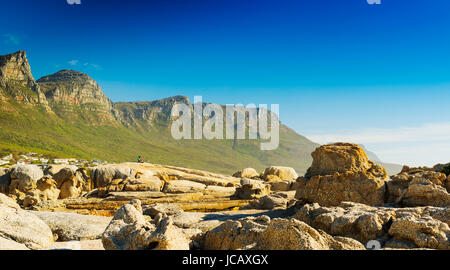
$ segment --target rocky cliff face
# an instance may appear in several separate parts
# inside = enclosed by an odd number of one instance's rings
[[[30,66],[26,57],[26,53],[23,51],[18,51],[18,52],[7,55],[0,56],[0,100],[5,100],[12,98],[20,102],[39,104],[47,104],[46,98],[41,91],[38,84],[36,84],[32,75]]]
[[[112,110],[112,103],[104,93],[99,85],[88,75],[81,72],[70,70],[61,70],[59,72],[43,77],[37,81],[48,101],[54,105],[86,105],[92,107],[96,107],[96,110],[108,112]]]
[[[172,107],[176,104],[185,104],[190,105],[189,97],[183,96],[175,96],[159,100],[147,102],[119,102],[114,104],[114,110],[113,112],[117,120],[126,126],[137,125],[138,121],[142,121],[147,124],[151,124],[155,121],[170,121],[171,117],[171,113]]]

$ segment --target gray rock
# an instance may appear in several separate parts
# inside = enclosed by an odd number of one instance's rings
[[[178,214],[183,212],[183,211],[179,205],[171,203],[158,203],[150,205],[146,205],[142,207],[143,211],[143,214],[146,215],[151,216],[153,219],[158,213],[163,213],[169,216]]]
[[[35,189],[37,181],[43,177],[43,172],[38,166],[34,165],[20,165],[12,169],[11,176],[10,190],[16,189],[20,191],[24,192]]]
[[[189,250],[189,241],[179,228],[173,225],[171,217],[165,217],[160,213],[158,214],[159,218],[155,218],[155,224],[149,223],[142,214],[141,202],[138,200],[133,200],[127,204],[120,208],[115,214],[111,222],[106,229],[102,236],[102,241],[103,245],[106,250],[140,250],[147,249],[166,250]]]
[[[23,244],[21,244],[12,240],[0,237],[0,250],[30,250]]]
[[[47,247],[51,245],[53,241],[53,235],[48,225],[43,222],[40,218],[28,212],[23,210],[10,198],[0,193],[0,237],[11,240],[24,245],[28,248],[33,249],[38,249]]]
[[[100,166],[95,168],[92,175],[96,187],[104,187],[108,186],[111,182],[111,181],[115,179],[119,179],[134,178],[134,170],[130,168],[122,166],[110,166],[106,165],[108,166]]]
[[[50,228],[53,233],[58,236],[58,241],[88,240],[99,239],[110,222],[112,218],[92,215],[83,215],[75,213],[53,212],[49,212],[29,211],[44,221]]]

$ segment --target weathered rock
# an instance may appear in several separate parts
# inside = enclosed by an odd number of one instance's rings
[[[265,230],[258,236],[256,248],[264,250],[315,250],[346,249],[364,250],[365,249],[363,245],[357,241],[352,239],[339,237],[334,238],[328,235],[324,232],[319,232],[314,229],[303,222],[293,219],[287,219],[277,218],[272,220]]]
[[[94,180],[95,187],[105,187],[109,185],[114,179],[121,179],[134,178],[134,170],[128,167],[122,166],[113,166],[107,165],[105,166],[100,166],[95,168],[92,175]]]
[[[236,220],[229,220],[217,227],[207,232],[204,237],[203,248],[207,250],[246,250],[250,249],[269,250],[290,250],[313,249],[365,249],[363,245],[357,241],[352,239],[340,237],[332,237],[323,232],[319,232],[304,223],[294,219],[290,219],[276,218],[272,220],[267,216],[262,216],[258,217],[249,217]]]
[[[150,176],[145,178],[141,177],[138,179],[130,179],[124,187],[123,190],[126,191],[153,191],[157,192],[161,191],[164,185],[164,182],[159,179],[158,177],[154,176]]]
[[[37,181],[43,177],[43,172],[38,166],[34,165],[20,165],[12,169],[11,176],[11,182],[9,188],[10,192],[17,190],[25,193],[32,190],[36,188]]]
[[[45,170],[45,174],[51,175],[54,180],[56,181],[58,189],[59,188],[61,188],[62,184],[66,181],[70,180],[73,176],[78,168],[76,166],[68,165],[53,165],[51,166]]]
[[[89,240],[100,239],[103,233],[110,222],[112,218],[90,215],[82,215],[74,213],[54,212],[49,212],[31,211],[29,212],[37,216],[49,226],[54,235],[57,235],[58,241]]]
[[[261,209],[265,210],[280,209],[286,209],[288,201],[288,199],[278,194],[270,194],[272,195],[267,195],[253,201],[246,207],[245,208]]]
[[[62,199],[70,198],[75,197],[79,197],[81,194],[84,188],[84,181],[80,176],[76,175],[71,175],[68,179],[63,182],[60,188],[61,190],[59,198]]]
[[[322,207],[317,204],[304,205],[293,217],[304,222],[313,227],[324,231],[332,235],[349,237],[365,243],[371,240],[381,239],[388,240],[389,245],[386,247],[394,247],[405,246],[409,246],[423,248],[444,248],[442,244],[448,237],[448,227],[450,223],[450,209],[446,208],[432,207],[398,208],[372,207],[361,204],[349,202],[342,202],[339,207]],[[391,239],[397,240],[402,242],[396,242]]]
[[[324,206],[335,206],[344,201],[349,201],[361,203],[374,206],[380,206],[384,205],[386,171],[380,166],[369,160],[363,149],[359,146],[354,144],[338,143],[319,147],[312,153],[313,159],[313,164],[308,170],[306,177],[300,177],[295,185],[297,188],[296,199],[302,200],[308,203],[312,203],[316,202]]]
[[[267,227],[270,221],[270,218],[266,216],[262,216],[256,218],[252,217],[241,219],[236,221],[230,220],[225,222],[219,226],[207,232],[204,239],[203,248],[206,250],[234,250],[251,249],[255,248],[259,236]]]
[[[206,185],[200,183],[184,180],[177,180],[173,181],[169,181],[164,187],[163,192],[166,193],[185,193],[200,192],[204,192],[206,188]]]
[[[62,165],[56,164],[52,164],[45,168],[44,173],[44,175],[48,175],[52,176],[53,179],[58,182],[60,180],[59,178],[64,176],[65,173],[67,173],[67,171],[58,175],[59,172],[63,169],[69,169],[71,172],[71,174],[75,173],[75,172],[78,168],[77,166],[73,165],[68,165],[64,164]]]
[[[385,189],[384,180],[377,178],[373,178],[366,173],[354,172],[349,171],[344,174],[337,173],[333,175],[321,176],[315,176],[310,179],[300,178],[297,181],[297,190],[295,198],[310,203],[318,203],[324,206],[335,206],[344,201],[350,201],[375,206],[380,206],[384,205]]]
[[[160,214],[165,214],[168,216],[175,215],[183,212],[183,211],[179,205],[170,203],[158,203],[150,205],[146,205],[142,207],[143,211],[143,214],[146,215],[151,216],[153,219],[157,214],[162,213]]]
[[[262,181],[249,179],[245,178],[241,180],[241,187],[236,188],[236,192],[234,196],[240,199],[256,199],[270,194],[270,185]]]
[[[413,243],[420,248],[443,249],[450,250],[450,230],[449,225],[445,223],[430,217],[423,217],[419,218],[412,216],[407,216],[394,220],[389,230],[389,234],[393,235],[394,239],[408,241]]]
[[[6,238],[0,237],[0,250],[29,250],[25,245]]]
[[[10,198],[0,193],[0,237],[14,241],[21,244],[24,244],[27,248],[34,249],[44,248],[51,245],[53,241],[53,236],[49,227],[40,219],[36,216],[23,210]]]
[[[299,177],[298,176],[296,172],[293,168],[287,167],[275,166],[273,166],[266,168],[260,177],[267,181],[275,181],[286,180],[290,181],[295,180]],[[275,178],[270,176],[276,176]]]
[[[446,188],[447,175],[430,170],[419,170],[405,169],[404,167],[404,172],[392,177],[392,180],[387,182],[388,203],[393,203],[400,206],[441,206],[445,207],[450,205],[450,195]]]
[[[311,154],[313,158],[313,162],[307,173],[306,178],[308,178],[320,175],[332,175],[336,173],[345,173],[349,171],[356,172],[365,172],[370,174],[375,177],[385,179],[387,174],[383,167],[376,164],[369,160],[363,148],[357,144],[343,143],[334,143],[336,144],[324,145],[319,147]]]
[[[297,182],[293,181],[274,181],[276,182],[271,182],[269,183],[271,187],[271,191],[287,191],[294,190],[293,185],[293,184]]]
[[[53,200],[57,200],[61,191],[56,187],[56,182],[48,176],[44,176],[44,177],[37,181],[36,188],[35,190],[28,192],[22,203],[23,206],[26,207],[32,206],[42,201]]]
[[[380,238],[386,235],[389,224],[395,216],[395,211],[389,208],[383,209],[368,206],[363,204],[348,202],[343,202],[337,207],[321,207],[318,203],[306,205],[304,205],[293,217],[304,222],[313,227],[327,232],[328,234],[353,238],[363,243]]]
[[[189,243],[180,229],[174,226],[170,217],[162,218],[155,225],[147,221],[142,214],[141,202],[138,200],[134,200],[119,209],[114,216],[113,219],[106,229],[102,236],[102,241],[105,249],[135,250],[140,249],[189,249]]]
[[[156,230],[151,233],[149,238],[145,241],[149,243],[147,247],[154,250],[189,250],[190,245],[188,240],[186,237],[187,235],[182,232],[182,230],[174,226],[173,222],[171,217],[164,218],[155,225],[157,225]]]
[[[238,171],[232,175],[234,176],[232,177],[243,178],[252,178],[259,177],[260,175],[255,169],[251,168],[245,168],[245,169]]]
[[[204,189],[204,194],[209,195],[211,195],[218,198],[221,197],[229,197],[235,194],[236,192],[236,188],[234,187],[228,187],[216,186],[210,185],[212,186],[207,186],[205,190]]]

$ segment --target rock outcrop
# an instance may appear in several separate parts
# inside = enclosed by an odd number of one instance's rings
[[[70,70],[61,70],[54,74],[43,77],[36,81],[45,95],[49,103],[54,107],[62,105],[79,106],[83,106],[88,108],[90,112],[101,113],[103,117],[106,117],[112,120],[113,119],[111,111],[112,109],[112,103],[104,93],[99,85],[88,75],[81,72]],[[63,108],[66,110],[71,107],[66,107]],[[61,113],[58,109],[56,113]]]
[[[38,166],[34,165],[20,165],[12,169],[11,176],[11,182],[9,187],[10,191],[17,190],[24,193],[36,189],[37,181],[43,177],[43,172]]]
[[[47,105],[47,101],[44,94],[34,80],[32,75],[30,66],[26,57],[26,53],[23,51],[19,51],[15,53],[0,56],[0,100],[12,98],[17,101],[32,104],[40,104]]]
[[[387,202],[390,203],[401,206],[438,206],[445,207],[450,206],[450,195],[447,189],[447,177],[445,174],[431,170],[424,170],[420,169],[414,170],[406,170],[404,168],[403,172],[392,177],[391,181],[387,181],[387,191],[388,195]]]
[[[236,189],[235,197],[241,199],[249,200],[250,199],[257,199],[270,194],[270,185],[262,181],[258,180],[246,179],[242,179],[241,182],[241,186]]]
[[[0,238],[1,238],[25,245],[28,249],[38,249],[47,247],[51,245],[53,241],[53,236],[51,231],[47,224],[46,224],[36,216],[26,211],[21,209],[19,205],[10,198],[0,193]]]
[[[82,215],[74,213],[30,211],[30,212],[38,217],[46,223],[57,238],[58,241],[74,241],[87,240],[100,239],[107,226],[108,226],[112,218],[90,215]]]
[[[298,176],[296,172],[293,168],[287,167],[276,166],[273,166],[266,168],[262,174],[261,173],[261,178],[269,182],[274,181],[286,180],[288,181],[295,180],[299,177]]]
[[[363,204],[348,202],[343,202],[337,207],[322,207],[317,204],[308,204],[301,207],[293,217],[308,224],[317,229],[325,231],[330,235],[348,237],[355,239],[363,243],[366,243],[371,240],[378,240],[382,243],[386,243],[385,247],[397,248],[399,242],[403,242],[408,248],[448,249],[450,236],[448,230],[450,222],[450,213],[448,208],[428,207],[404,208],[395,208],[371,207]]]
[[[349,201],[362,203],[374,206],[380,206],[384,205],[386,171],[380,166],[370,161],[364,151],[358,144],[337,143],[330,145],[325,145],[318,148],[312,153],[313,158],[313,162],[306,175],[297,179],[296,187],[297,187],[296,199],[311,203],[316,202],[324,206],[335,206],[344,201]]]
[[[231,220],[226,222],[205,234],[203,248],[207,250],[270,250],[319,250],[342,249],[365,249],[363,245],[357,241],[352,239],[341,237],[332,237],[324,232],[320,232],[300,221],[294,219],[276,218],[272,220],[267,216],[245,218],[235,221]]]
[[[140,250],[144,249],[163,250],[185,250],[189,249],[189,243],[185,236],[180,229],[173,225],[173,220],[169,217],[165,217],[160,214],[155,217],[154,224],[146,220],[142,213],[141,201],[137,200],[133,200],[118,210],[102,236],[102,241],[105,249],[120,250]]]
[[[233,177],[242,178],[255,178],[260,176],[260,174],[253,168],[247,168],[243,169],[234,173],[233,176]]]

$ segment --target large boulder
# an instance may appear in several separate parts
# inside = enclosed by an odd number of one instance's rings
[[[272,220],[266,229],[259,235],[257,243],[257,249],[266,250],[365,250],[365,247],[359,242],[350,238],[336,237],[331,236],[322,231],[320,232],[302,222],[295,219],[287,219],[277,218]]]
[[[53,201],[58,199],[60,194],[60,190],[58,189],[55,181],[51,177],[45,176],[36,182],[36,189],[27,193],[22,203],[23,206],[26,207],[32,206],[42,201],[53,200]]]
[[[105,249],[110,250],[126,250],[159,249],[163,250],[167,249],[184,250],[189,249],[189,243],[187,239],[180,229],[173,225],[171,217],[163,217],[160,213],[155,219],[155,224],[149,222],[143,215],[141,203],[139,200],[133,200],[127,204],[120,208],[115,214],[112,220],[102,235],[102,242]]]
[[[345,173],[349,171],[356,172],[372,172],[376,177],[385,178],[386,176],[386,171],[380,166],[369,160],[367,155],[362,147],[356,144],[346,143],[337,143],[318,147],[312,154],[313,160],[311,167],[307,170],[307,178],[320,175],[332,175],[336,173]]]
[[[270,194],[270,185],[262,181],[243,178],[245,179],[241,179],[241,186],[237,188],[236,187],[236,192],[234,195],[236,198],[241,199],[248,200],[253,199],[257,199]]]
[[[205,234],[202,247],[206,250],[303,250],[307,249],[311,250],[346,249],[365,249],[363,245],[357,241],[352,239],[341,237],[333,237],[323,232],[317,231],[303,222],[293,219],[276,218],[272,220],[267,216],[261,216],[257,217],[249,217],[236,220],[229,220],[209,231]]]
[[[267,181],[271,181],[288,180],[288,181],[292,180],[296,180],[298,177],[297,173],[296,173],[295,169],[294,169],[290,167],[272,166],[267,168],[266,168],[262,174],[261,173],[261,178]]]
[[[70,165],[51,165],[43,172],[47,175],[50,175],[56,181],[58,189],[59,188],[61,188],[62,184],[66,181],[70,180],[78,169],[76,166]]]
[[[70,176],[63,182],[62,183],[60,187],[61,190],[59,198],[62,199],[77,197],[79,197],[83,191],[85,182],[84,181],[79,175],[74,174]]]
[[[207,232],[204,237],[203,245],[203,249],[208,250],[231,250],[254,249],[258,240],[259,235],[265,230],[270,222],[270,218],[267,216],[256,217],[250,217],[237,220],[229,220],[217,227]]]
[[[412,242],[418,247],[423,248],[450,250],[450,230],[449,225],[441,221],[428,217],[407,216],[394,220],[389,230],[389,234],[393,235],[395,240],[402,240]]]
[[[450,209],[446,208],[432,207],[398,208],[376,207],[372,207],[362,204],[350,202],[343,202],[337,207],[323,207],[317,204],[308,204],[301,207],[293,217],[317,229],[322,230],[331,235],[336,236],[349,237],[357,240],[363,243],[367,243],[371,240],[381,240],[380,243],[386,243],[386,247],[397,248],[420,248],[445,249],[445,244],[443,244],[449,236],[448,232],[448,227],[450,223]]]
[[[57,235],[59,241],[74,241],[87,240],[100,239],[107,226],[108,226],[112,218],[92,215],[83,215],[75,213],[53,212],[29,211],[37,216],[49,226],[54,235]]]
[[[245,168],[245,169],[238,171],[233,174],[233,177],[242,178],[253,178],[258,177],[261,175],[253,168]]]
[[[404,168],[403,172],[397,175],[393,176],[391,180],[387,182],[387,202],[402,206],[440,206],[444,207],[450,205],[450,195],[447,189],[447,177],[445,174],[429,170],[422,170],[418,169],[414,170],[407,170]]]
[[[367,159],[367,156],[362,148],[356,144],[336,143],[336,144],[320,146],[312,153],[313,158],[313,162],[306,175],[297,179],[296,185],[297,189],[295,198],[308,203],[318,203],[324,206],[335,206],[344,201],[349,201],[361,203],[374,206],[381,206],[384,204],[386,171],[380,166]]]
[[[253,201],[247,206],[244,208],[257,209],[267,210],[280,209],[286,209],[288,203],[288,199],[286,197],[282,196],[279,194],[270,194],[272,195],[267,195]]]
[[[51,245],[53,241],[53,235],[48,225],[36,216],[26,211],[21,209],[19,205],[12,199],[0,193],[0,237],[9,240],[25,245],[28,249],[36,249],[45,248]]]
[[[99,188],[108,186],[114,179],[121,179],[134,178],[134,170],[128,167],[122,166],[116,166],[104,165],[106,166],[102,166],[96,167],[93,171],[92,176],[94,180],[94,185]]]
[[[383,209],[372,207],[362,204],[350,202],[342,202],[338,207],[322,207],[318,204],[307,204],[300,208],[293,217],[304,222],[313,227],[324,231],[332,235],[348,237],[355,239],[363,243],[386,236],[389,225],[392,220],[395,216],[395,211],[389,208]]]
[[[32,190],[36,188],[37,181],[43,177],[43,172],[38,166],[34,165],[20,165],[12,169],[11,176],[11,182],[9,188],[10,192],[17,190],[25,193]]]
[[[66,164],[61,165],[57,164],[52,164],[54,165],[49,165],[49,166],[45,168],[44,173],[45,175],[49,175],[51,176],[57,181],[58,178],[63,176],[63,175],[68,171],[64,172],[58,176],[57,175],[61,170],[66,169],[70,169],[68,170],[72,172],[73,175],[78,168],[77,166],[73,165],[64,165]]]

